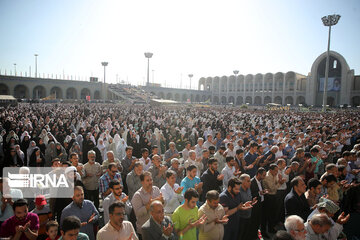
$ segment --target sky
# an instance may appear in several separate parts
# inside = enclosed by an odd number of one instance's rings
[[[360,0],[247,0],[222,1],[206,0],[134,0],[130,1],[118,0],[0,0],[0,74],[14,74],[16,64],[17,75],[35,75],[35,54],[37,54],[37,72],[42,76],[73,78],[88,81],[91,76],[103,81],[104,71],[101,62],[108,62],[106,69],[106,82],[115,83],[121,81],[135,85],[144,85],[147,79],[147,60],[143,53],[152,52],[153,56],[150,60],[149,82],[159,83],[163,86],[189,88],[190,84],[189,74],[193,74],[191,88],[197,88],[198,80],[202,77],[229,76],[233,74],[233,70],[239,70],[239,74],[271,73],[293,71],[306,75],[311,71],[311,66],[317,57],[327,50],[328,28],[322,24],[321,17],[334,13],[342,15],[338,24],[332,27],[331,49],[343,55],[352,70],[359,76],[360,69]]]

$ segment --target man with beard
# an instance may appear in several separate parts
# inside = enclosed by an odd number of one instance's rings
[[[4,177],[6,178],[0,178],[0,200],[1,198],[0,205],[1,212],[0,219],[0,226],[6,220],[14,215],[13,206],[14,201],[18,200],[23,198],[23,194],[21,190],[19,189],[10,188],[9,184],[8,183],[8,178]]]
[[[200,201],[204,202],[206,193],[211,190],[216,190],[221,193],[222,187],[222,181],[224,177],[224,175],[219,173],[217,170],[218,166],[217,160],[212,158],[213,159],[209,159],[208,164],[208,169],[202,174],[201,178],[201,182],[203,182],[203,191],[201,195]]]
[[[226,157],[226,165],[221,171],[222,175],[224,175],[223,184],[223,188],[224,190],[227,189],[228,183],[229,180],[234,177],[239,176],[241,172],[238,169],[236,172],[235,167],[235,162],[234,157],[228,156],[230,157]]]
[[[125,155],[124,159],[121,160],[121,164],[123,168],[122,171],[122,180],[124,184],[124,191],[125,193],[129,193],[127,185],[127,175],[132,171],[135,166],[135,162],[137,162],[137,160],[133,155],[133,147],[129,146],[128,145],[125,149]],[[127,194],[131,197],[133,195]],[[130,183],[128,184],[131,185]],[[130,187],[132,186],[128,186]]]
[[[122,187],[120,183],[120,181],[115,179],[110,182],[109,187],[110,188],[112,193],[104,199],[103,203],[104,215],[104,223],[106,224],[109,220],[109,205],[110,207],[112,203],[119,201],[123,202],[125,206],[125,213],[126,211],[125,219],[129,219],[129,218],[132,208],[129,198],[126,194],[122,192]]]
[[[98,184],[100,176],[102,175],[101,165],[95,161],[96,156],[94,151],[90,150],[87,155],[89,160],[84,166],[83,169],[84,169],[82,177],[83,182],[85,189],[85,193],[86,199],[90,200],[94,202],[96,208],[98,209],[99,205],[99,184]]]
[[[174,212],[172,216],[172,220],[174,223],[175,232],[176,232],[178,236],[183,236],[183,239],[188,239],[192,240],[197,238],[196,228],[197,228],[204,224],[207,218],[206,215],[199,217],[198,214],[198,209],[196,205],[199,198],[199,196],[196,190],[192,188],[186,190],[184,195],[185,203],[179,206]]]
[[[251,223],[249,233],[249,239],[257,239],[258,237],[258,230],[262,221],[265,222],[264,217],[262,213],[264,212],[264,196],[267,192],[267,190],[263,188],[262,182],[265,178],[266,174],[266,170],[264,168],[260,167],[257,171],[257,173],[255,177],[251,179],[251,183],[250,188],[252,197],[256,197],[258,201],[254,206],[251,213]],[[262,233],[264,237],[268,237],[266,231],[262,229]]]
[[[241,182],[235,178],[230,179],[228,184],[228,188],[220,194],[220,204],[224,207],[225,213],[229,218],[228,223],[224,227],[224,240],[230,240],[238,238],[239,218],[239,210],[247,210],[252,208],[251,202],[241,203],[240,188]]]
[[[62,212],[61,217],[60,225],[62,226],[63,221],[66,217],[71,216],[75,216],[79,218],[81,222],[80,232],[85,233],[89,236],[90,240],[95,240],[94,229],[94,224],[96,224],[99,218],[99,214],[92,202],[88,200],[84,200],[84,193],[83,188],[79,186],[75,186],[73,198],[73,202],[64,208]]]
[[[224,224],[227,224],[228,220],[229,220],[227,215],[225,215],[225,211],[223,207],[219,202],[220,201],[219,194],[216,190],[212,190],[206,193],[206,201],[200,208],[197,215],[201,218],[204,214],[207,218],[204,225],[200,226],[199,236],[199,240],[222,240],[224,235]]]
[[[150,218],[150,212],[149,214],[150,205],[153,201],[158,200],[164,202],[162,195],[159,188],[155,186],[153,186],[153,182],[151,173],[145,170],[140,176],[142,186],[134,195],[131,201],[137,219],[136,224],[137,231],[141,236],[141,228],[144,223]]]
[[[38,216],[34,213],[28,212],[28,202],[24,199],[17,199],[13,204],[13,209],[15,215],[6,220],[1,226],[0,237],[12,239],[24,240],[28,239],[32,240],[36,240],[38,236],[39,224],[39,220]]]
[[[121,202],[117,201],[117,202],[112,203],[109,208],[109,214],[110,218],[109,222],[107,222],[103,228],[101,228],[97,234],[97,240],[123,239],[130,240],[138,240],[134,229],[131,223],[131,222],[124,220],[125,212],[125,206],[123,202]]]
[[[122,178],[120,173],[118,173],[118,169],[115,163],[110,163],[108,166],[107,172],[106,172],[100,177],[99,182],[99,191],[103,199],[111,193],[109,186],[110,181],[114,179],[118,179],[121,183],[122,185]]]

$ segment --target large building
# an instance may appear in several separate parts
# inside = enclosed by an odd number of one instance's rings
[[[82,81],[24,77],[0,75],[0,95],[12,95],[16,98],[25,99],[40,99],[44,98],[73,100],[82,99],[89,99],[126,100],[143,103],[154,97],[185,102],[206,102],[216,104],[228,104],[239,105],[243,104],[260,105],[269,103],[288,104],[293,105],[304,104],[318,106],[322,106],[326,57],[326,53],[322,53],[312,64],[311,72],[307,75],[301,74],[291,71],[285,73],[279,72],[275,73],[238,75],[215,77],[200,78],[197,90],[166,88],[151,85],[142,87],[142,89],[128,85],[110,84],[105,84],[95,81]],[[360,76],[354,76],[354,70],[350,69],[344,57],[336,52],[330,51],[330,62],[327,97],[327,104],[331,106],[347,105],[360,106]]]
[[[312,66],[311,71],[308,76],[291,71],[285,73],[279,72],[275,73],[238,75],[201,78],[199,81],[199,89],[206,91],[211,93],[211,102],[217,104],[226,104],[230,103],[238,105],[247,103],[257,105],[271,103],[275,103],[284,105],[288,104],[293,105],[304,104],[318,106],[322,106],[325,74],[326,56],[326,52],[317,57]],[[327,90],[327,104],[330,106],[349,105],[356,106],[360,105],[360,76],[354,76],[354,70],[350,69],[344,57],[337,52],[331,51],[330,54],[328,83]]]

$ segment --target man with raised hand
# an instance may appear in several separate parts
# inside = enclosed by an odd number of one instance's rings
[[[176,237],[173,231],[173,226],[172,222],[169,217],[164,216],[164,209],[163,205],[160,201],[156,200],[157,201],[153,201],[150,205],[150,219],[146,221],[142,227],[142,239],[145,240],[172,240],[176,239]]]
[[[172,216],[172,220],[174,224],[175,231],[179,237],[185,240],[197,240],[196,232],[196,228],[204,224],[207,218],[205,214],[199,218],[198,215],[198,208],[196,204],[199,198],[198,192],[194,188],[190,188],[186,190],[184,195],[185,203],[179,206],[174,212]]]
[[[150,218],[150,205],[153,201],[158,200],[164,203],[163,197],[158,187],[153,186],[153,182],[151,173],[145,170],[140,176],[142,186],[134,195],[131,201],[136,217],[137,221],[136,222],[136,226],[138,234],[141,235],[142,233],[141,228],[144,223]]]

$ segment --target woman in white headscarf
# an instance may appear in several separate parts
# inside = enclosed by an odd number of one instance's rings
[[[78,134],[77,138],[76,136],[76,141],[80,146],[80,150],[82,151],[83,140],[83,136],[80,134]]]
[[[36,143],[35,141],[31,141],[28,148],[27,149],[27,160],[26,158],[27,162],[25,163],[26,165],[27,167],[30,160],[30,157],[36,147]]]
[[[106,148],[102,138],[99,138],[98,141],[97,147],[99,150],[101,154],[103,161],[106,160]]]
[[[45,152],[45,165],[46,167],[50,167],[51,165],[52,159],[56,158],[57,155],[56,150],[55,144],[54,142],[50,142],[49,145],[47,145]]]
[[[113,152],[116,157],[116,144],[111,136],[110,138],[109,136],[108,141],[107,151],[113,151]]]
[[[116,148],[116,151],[118,155],[117,158],[120,160],[124,159],[126,154],[125,150],[127,146],[127,145],[124,139],[120,139],[119,143]]]

